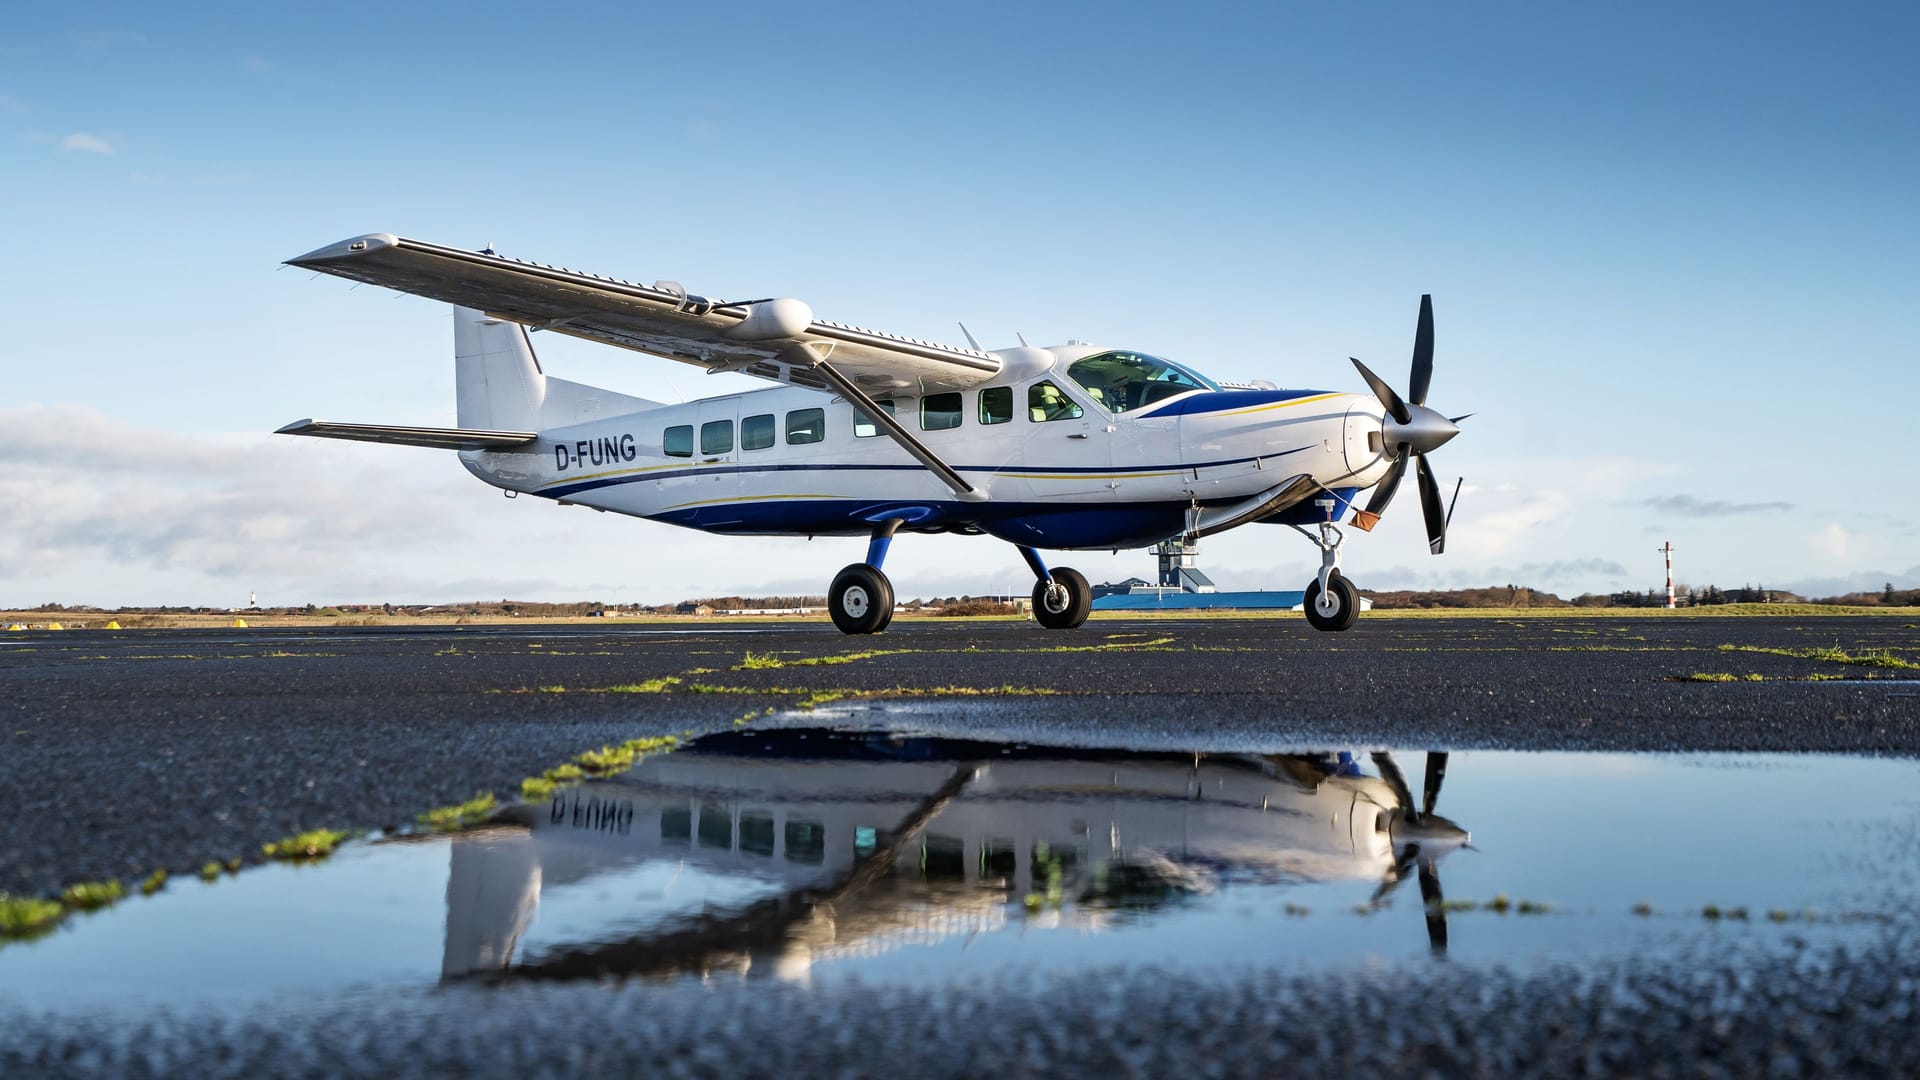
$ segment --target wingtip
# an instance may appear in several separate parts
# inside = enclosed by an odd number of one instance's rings
[[[304,418],[287,424],[275,430],[274,434],[300,434],[315,423],[314,418]]]
[[[328,245],[287,260],[285,264],[296,266],[313,266],[361,256],[397,246],[400,238],[391,233],[371,233],[357,236]]]

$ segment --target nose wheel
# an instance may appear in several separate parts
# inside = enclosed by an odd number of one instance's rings
[[[1306,592],[1304,607],[1308,621],[1315,629],[1323,631],[1343,631],[1352,627],[1357,620],[1359,609],[1357,590],[1337,569],[1326,575],[1325,588],[1317,576],[1309,585]]]
[[[1293,527],[1314,542],[1321,548],[1322,569],[1309,584],[1305,593],[1304,610],[1310,625],[1320,631],[1343,631],[1352,627],[1357,620],[1360,608],[1358,592],[1339,570],[1339,550],[1344,538],[1339,528],[1329,520],[1318,524],[1318,536],[1297,525]],[[1330,519],[1334,503],[1330,500],[1316,500],[1328,513]]]

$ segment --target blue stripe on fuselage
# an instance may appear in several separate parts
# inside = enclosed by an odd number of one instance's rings
[[[1142,548],[1179,533],[1186,525],[1188,502],[1065,505],[1047,502],[987,502],[832,499],[797,499],[716,503],[648,515],[648,519],[723,534],[867,535],[875,523],[894,516],[907,520],[907,531],[928,532],[975,529],[1008,542],[1042,548]],[[1269,520],[1277,523],[1312,524],[1325,519],[1325,510],[1306,501]],[[1338,522],[1345,514],[1357,489],[1345,487],[1331,491],[1337,502],[1332,518]],[[1226,498],[1205,505],[1218,505],[1236,501]]]
[[[1193,394],[1172,402],[1163,408],[1144,410],[1130,415],[1141,417],[1156,417],[1204,414],[1271,404],[1332,393],[1318,390],[1228,390],[1219,392]]]
[[[541,497],[557,498],[610,486],[725,473],[757,474],[761,473],[826,471],[833,472],[926,472],[924,465],[911,464],[790,463],[786,464],[737,464],[688,467],[684,469],[638,473],[622,476],[605,477],[568,484],[559,484],[530,492]],[[1034,475],[1118,475],[1155,472],[1177,472],[1188,469],[1222,467],[1281,457],[1303,451],[1311,447],[1297,447],[1261,455],[1194,463],[1129,466],[953,466],[960,473],[983,473],[1017,478]]]

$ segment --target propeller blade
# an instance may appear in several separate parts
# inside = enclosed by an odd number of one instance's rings
[[[1411,423],[1412,413],[1408,406],[1388,384],[1356,358],[1349,357],[1383,406],[1396,421],[1403,425]]]
[[[1372,895],[1369,902],[1375,908],[1381,907],[1410,873],[1414,871],[1419,860],[1420,850],[1418,844],[1408,844],[1392,866],[1388,868],[1380,884]]]
[[[1446,507],[1442,504],[1440,493],[1425,454],[1417,454],[1416,459],[1416,472],[1431,553],[1437,555],[1444,553],[1446,529]]]
[[[1371,756],[1383,779],[1392,790],[1399,805],[1410,822],[1418,822],[1419,814],[1414,805],[1414,801],[1403,772],[1391,753],[1387,751],[1374,751]]]
[[[1464,482],[1464,477],[1459,477],[1456,482],[1456,489],[1449,502],[1443,528],[1443,532],[1450,530],[1451,517],[1457,504],[1457,500]]]
[[[1432,374],[1434,342],[1433,320],[1430,294],[1422,294],[1411,368],[1409,398],[1414,405],[1424,405],[1427,399]]]
[[[1392,500],[1404,475],[1410,455],[1405,444],[1400,444],[1400,452],[1389,472],[1377,485],[1363,513],[1369,520],[1363,531],[1368,531],[1384,511]],[[1356,524],[1363,520],[1356,514]]]
[[[1448,752],[1428,752],[1426,756],[1425,776],[1423,786],[1422,815],[1431,815],[1434,811],[1438,796],[1446,773],[1448,758]]]
[[[1443,955],[1447,952],[1448,940],[1446,911],[1444,898],[1434,861],[1430,858],[1421,858],[1418,875],[1431,951],[1436,955]]]

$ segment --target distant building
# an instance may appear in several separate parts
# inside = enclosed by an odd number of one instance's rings
[[[1135,577],[1120,583],[1103,583],[1092,588],[1094,610],[1214,609],[1219,610],[1304,610],[1305,590],[1257,591],[1220,591],[1214,582],[1196,566],[1197,546],[1176,537],[1162,542],[1152,549],[1159,558],[1158,582],[1151,582]],[[1372,601],[1364,596],[1360,598],[1360,611],[1372,609]]]

